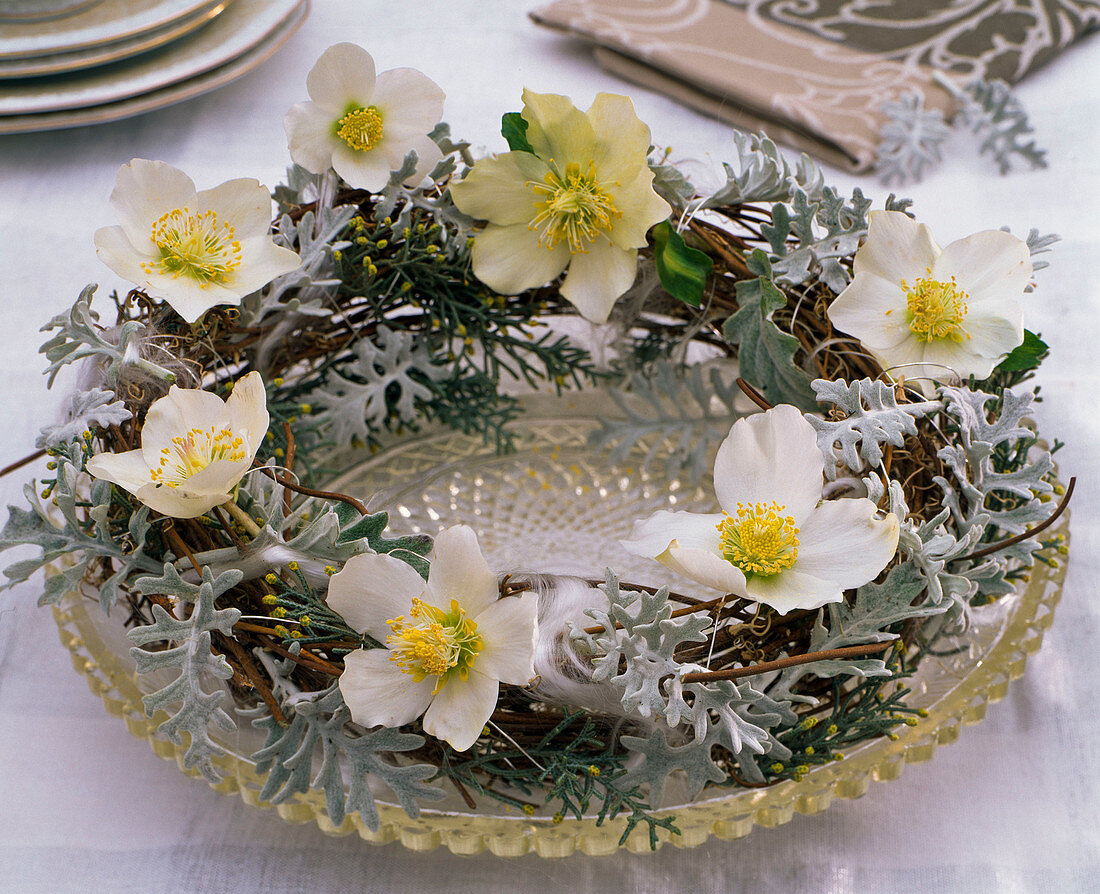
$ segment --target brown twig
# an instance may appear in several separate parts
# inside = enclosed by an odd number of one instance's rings
[[[0,478],[46,455],[47,450],[44,448],[12,463],[0,470]]]
[[[289,490],[304,495],[340,501],[352,506],[365,517],[370,514],[365,504],[350,495],[334,492],[325,491],[308,488],[292,482],[288,476],[279,476],[271,468],[259,465],[258,470]]]
[[[283,421],[282,427],[287,446],[286,451],[284,465],[287,475],[292,473],[296,449],[295,440],[288,421]],[[284,515],[289,515],[291,511],[291,499],[289,489],[284,488],[283,503],[283,507]]]
[[[246,649],[231,636],[218,636],[218,642],[228,648],[240,666],[249,684],[259,695],[271,713],[273,718],[282,726],[286,726],[290,722],[282,710],[270,687],[254,664]]]
[[[773,406],[760,392],[748,383],[742,377],[737,377],[736,383],[745,395],[754,403],[763,410],[771,410]]]
[[[864,657],[884,651],[892,646],[896,640],[890,640],[885,642],[866,645],[847,647],[804,654],[766,662],[747,667],[711,672],[699,672],[687,674],[682,678],[683,683],[708,682],[723,680],[732,680],[818,661]]]
[[[978,559],[994,553],[1031,538],[1049,527],[1060,517],[1067,507],[1074,491],[1076,478],[1071,476],[1065,493],[1056,510],[1048,519],[1033,528],[1012,537],[989,546],[963,557],[958,561]]]

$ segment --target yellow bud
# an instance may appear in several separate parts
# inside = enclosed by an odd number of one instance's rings
[[[525,804],[522,809],[524,814],[529,816],[534,815],[535,811],[535,807],[530,804]]]
[[[265,576],[265,580],[269,583],[274,585],[280,582],[279,578],[274,572],[270,572]]]
[[[274,594],[267,594],[262,597],[262,603],[266,605],[276,605],[278,600]]]
[[[289,570],[297,572],[299,569],[299,563],[296,561],[291,561],[288,565]]]

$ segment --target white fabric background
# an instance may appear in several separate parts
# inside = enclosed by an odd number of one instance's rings
[[[47,611],[34,609],[35,587],[20,587],[0,600],[0,731],[0,891],[423,891],[477,892],[528,888],[540,891],[1067,891],[1100,889],[1100,768],[1096,704],[1098,495],[1094,444],[1100,442],[1093,369],[1100,340],[1100,222],[1095,211],[1100,194],[1100,39],[1093,36],[1018,88],[1051,160],[1049,170],[999,177],[960,140],[944,165],[923,183],[903,189],[942,244],[980,229],[1007,225],[1022,235],[1032,226],[1064,235],[1027,306],[1027,326],[1043,333],[1055,352],[1043,369],[1042,431],[1067,441],[1060,466],[1080,480],[1073,508],[1073,557],[1061,607],[1045,645],[1003,703],[928,764],[909,767],[899,781],[875,786],[866,797],[736,842],[712,841],[698,849],[556,861],[409,853],[394,843],[377,849],[354,838],[328,839],[313,826],[293,827],[186,778],[127,734],[74,673]],[[434,78],[449,93],[445,115],[456,133],[492,150],[504,147],[497,130],[501,113],[519,108],[521,87],[568,94],[585,107],[598,90],[629,92],[659,145],[671,144],[674,156],[717,168],[731,137],[727,128],[600,72],[583,46],[535,28],[525,16],[534,3],[511,0],[400,0],[317,0],[311,18],[283,50],[258,70],[212,95],[125,122],[37,135],[0,137],[0,281],[2,308],[0,466],[31,451],[37,429],[55,413],[63,389],[46,392],[38,329],[49,316],[68,307],[86,281],[123,286],[94,256],[93,229],[114,223],[107,201],[118,166],[135,156],[165,160],[189,172],[202,189],[241,175],[275,184],[288,161],[281,119],[291,103],[306,98],[303,79],[316,57],[331,43],[352,39],[371,50],[380,69],[413,65]],[[18,503],[29,469],[0,480],[0,497]],[[859,185],[880,204],[887,191],[874,181],[835,174],[839,186]]]

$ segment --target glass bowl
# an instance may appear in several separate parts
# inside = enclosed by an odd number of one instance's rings
[[[590,437],[612,414],[621,415],[605,396],[585,394],[527,400],[527,413],[509,426],[517,449],[502,456],[478,437],[436,430],[398,441],[371,458],[351,455],[340,458],[344,472],[329,488],[368,497],[371,510],[387,509],[393,533],[434,532],[461,521],[474,527],[491,566],[496,570],[556,572],[601,579],[608,564],[627,582],[654,585],[673,582],[661,565],[627,554],[616,541],[629,533],[633,521],[661,508],[715,511],[711,482],[688,483],[665,475],[670,445],[644,437],[618,462],[611,463],[609,450],[590,447]],[[1038,563],[1027,585],[992,604],[976,609],[966,638],[923,660],[913,679],[908,703],[929,713],[913,726],[899,725],[896,739],[876,738],[844,751],[844,760],[812,768],[804,777],[760,789],[707,788],[691,803],[669,803],[656,813],[674,815],[680,836],[660,831],[658,846],[693,847],[712,835],[729,840],[748,835],[755,826],[774,827],[790,821],[794,814],[821,813],[836,799],[860,798],[873,782],[897,779],[906,764],[930,760],[937,746],[955,741],[962,727],[982,720],[989,702],[1004,698],[1010,681],[1020,676],[1053,620],[1066,568]],[[484,798],[479,811],[472,811],[456,796],[411,817],[376,791],[382,825],[373,832],[354,814],[335,827],[325,814],[323,794],[311,790],[273,808],[289,823],[316,822],[323,832],[335,835],[357,834],[373,844],[396,841],[417,852],[444,846],[454,853],[517,856],[530,852],[546,857],[608,854],[617,851],[625,820],[567,819],[556,824],[551,814],[529,816]],[[156,730],[167,715],[145,716],[141,696],[165,683],[137,676],[121,624],[104,616],[89,594],[68,594],[54,609],[60,635],[75,664],[112,715],[122,718],[133,735],[148,742],[157,756],[176,761],[183,773],[182,748]],[[223,779],[212,787],[260,808],[273,807],[258,798],[266,780],[248,757],[263,744],[261,734],[240,718],[236,732],[211,731],[227,753],[214,761]],[[622,846],[637,852],[650,851],[648,834],[637,829]],[[1066,515],[1049,532],[1069,535]],[[679,579],[678,591],[692,593]]]

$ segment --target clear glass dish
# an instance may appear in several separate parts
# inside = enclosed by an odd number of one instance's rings
[[[669,447],[643,440],[619,463],[610,463],[608,450],[589,447],[589,437],[615,409],[599,395],[575,394],[559,399],[531,398],[527,414],[511,425],[517,450],[502,456],[478,438],[437,430],[399,441],[370,458],[344,456],[341,467],[349,470],[330,486],[368,499],[371,510],[389,510],[391,532],[434,532],[461,521],[475,527],[491,566],[500,571],[544,571],[600,578],[608,564],[626,581],[644,584],[672,583],[662,567],[624,552],[617,544],[636,520],[661,507],[714,511],[710,481],[691,485],[663,475]],[[899,726],[896,740],[879,738],[849,749],[841,761],[814,768],[803,777],[762,789],[707,789],[692,803],[669,803],[658,812],[675,816],[680,835],[661,834],[659,843],[691,848],[713,835],[725,839],[744,837],[756,826],[773,827],[788,822],[795,813],[816,814],[836,800],[861,797],[873,782],[896,779],[907,763],[930,760],[937,746],[955,741],[962,727],[982,720],[988,703],[1003,698],[1052,623],[1065,572],[1064,562],[1057,569],[1038,563],[1026,587],[974,613],[974,624],[952,654],[926,657],[913,679],[909,704],[929,711],[914,727]],[[550,813],[527,816],[484,798],[479,811],[470,811],[457,796],[411,818],[397,805],[385,802],[385,790],[377,792],[382,825],[371,832],[355,814],[335,828],[325,813],[322,793],[301,794],[273,808],[288,822],[316,822],[323,832],[336,835],[357,834],[373,844],[397,841],[418,852],[444,846],[456,854],[568,856],[576,851],[597,856],[617,851],[624,821],[566,820],[555,824]],[[183,750],[156,731],[165,716],[145,717],[141,699],[154,686],[136,674],[121,624],[105,617],[87,594],[70,593],[54,610],[62,641],[110,714],[122,718],[133,735],[148,742],[156,754],[181,766]],[[248,757],[263,744],[260,734],[243,721],[235,733],[212,732],[228,753],[214,761],[224,780],[212,787],[259,807],[272,807],[258,798],[265,781]],[[630,851],[649,852],[648,836],[639,829],[624,844]],[[1050,533],[1068,534],[1068,518],[1064,515]],[[679,592],[692,592],[678,579]]]

